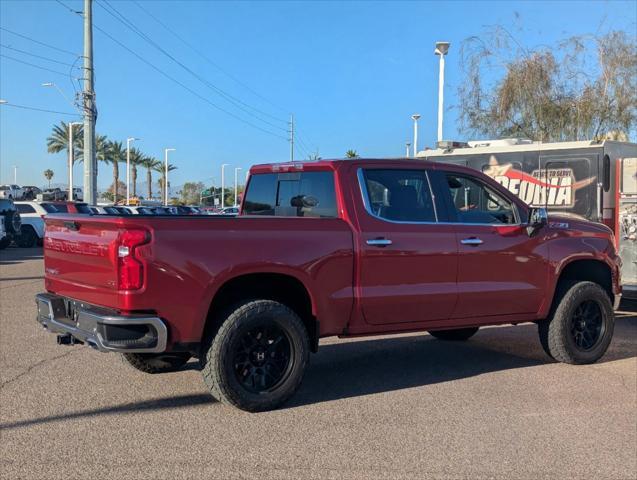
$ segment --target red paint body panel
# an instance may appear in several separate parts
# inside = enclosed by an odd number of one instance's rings
[[[320,336],[369,334],[530,321],[546,317],[559,275],[569,262],[579,259],[595,259],[608,265],[613,273],[614,292],[619,293],[619,264],[610,230],[602,225],[579,220],[551,216],[550,224],[530,239],[524,226],[493,226],[445,223],[391,223],[370,215],[364,208],[356,171],[362,167],[444,169],[464,172],[474,176],[481,175],[467,168],[416,161],[357,160],[254,166],[250,174],[320,170],[334,170],[339,218],[171,216],[48,215],[46,219],[45,254],[46,291],[126,313],[153,312],[166,321],[169,331],[169,347],[176,342],[200,342],[214,294],[229,280],[251,273],[274,273],[292,276],[304,285],[312,302],[312,311],[320,323]],[[150,242],[137,248],[136,258],[144,264],[143,288],[133,291],[117,290],[117,251],[119,234],[129,228],[149,231]],[[526,206],[491,179],[479,178],[513,201],[526,219]],[[460,239],[477,235],[485,241],[478,248],[460,244]],[[392,238],[392,245],[381,248],[368,245],[367,240],[383,237]]]

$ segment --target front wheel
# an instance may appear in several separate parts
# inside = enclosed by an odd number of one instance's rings
[[[468,328],[445,330],[433,330],[428,332],[429,334],[438,339],[448,341],[466,341],[471,337],[478,331],[479,327],[472,327]]]
[[[300,385],[309,357],[309,337],[304,324],[296,313],[283,304],[269,300],[253,300],[233,307],[227,314],[217,332],[210,335],[204,344],[201,358],[203,378],[211,393],[218,401],[252,412],[271,410],[281,405],[293,395]]]
[[[606,291],[598,284],[591,282],[578,282],[567,286],[562,290],[563,294],[554,308],[551,316],[538,324],[538,332],[542,346],[548,355],[560,362],[572,364],[589,364],[595,362],[604,355],[611,341],[614,328],[614,313],[610,298]]]

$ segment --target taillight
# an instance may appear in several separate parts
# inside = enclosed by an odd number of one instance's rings
[[[136,248],[146,243],[149,239],[149,233],[144,230],[125,230],[119,235],[117,252],[118,260],[118,290],[133,290],[140,289],[143,285],[144,264],[136,255]]]

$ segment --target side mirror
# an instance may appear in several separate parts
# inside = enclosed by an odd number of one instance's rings
[[[529,214],[529,218],[527,228],[527,232],[529,236],[532,236],[543,227],[548,224],[548,213],[546,208],[541,207],[539,208],[531,208]]]

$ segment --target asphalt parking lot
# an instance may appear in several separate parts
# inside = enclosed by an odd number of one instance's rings
[[[180,372],[149,376],[124,365],[115,354],[100,354],[88,348],[56,346],[55,337],[36,326],[33,296],[43,290],[41,249],[10,249],[0,252],[0,445],[1,455],[0,478],[222,478],[296,479],[335,478],[600,479],[637,479],[637,315],[629,312],[619,313],[612,347],[600,363],[589,366],[572,366],[553,363],[541,350],[534,325],[483,329],[466,344],[447,344],[422,334],[349,340],[325,339],[312,361],[300,391],[283,410],[252,415],[215,403],[207,393],[194,361]]]

